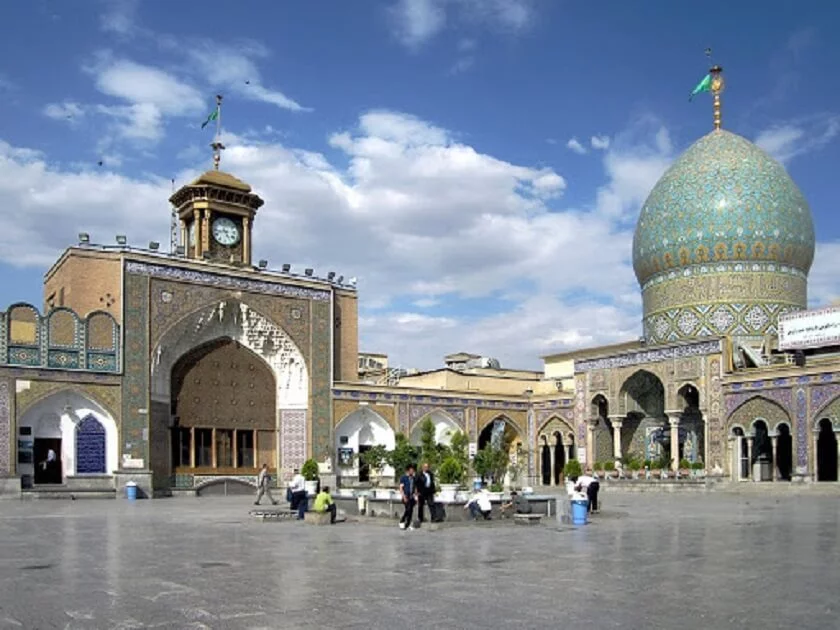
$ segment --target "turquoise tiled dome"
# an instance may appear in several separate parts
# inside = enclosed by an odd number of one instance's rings
[[[778,315],[807,306],[807,276],[814,258],[815,236],[810,209],[799,189],[780,164],[748,140],[727,131],[716,130],[697,141],[673,164],[654,187],[642,209],[634,237],[633,252],[634,269],[642,289],[645,337],[651,344],[718,336],[758,337],[776,332]]]
[[[675,268],[718,261],[773,261],[787,264],[807,274],[812,264],[815,246],[814,228],[809,207],[800,190],[781,165],[751,142],[729,131],[715,130],[697,141],[673,164],[655,186],[644,204],[635,232],[633,247],[634,270],[641,285],[660,272]]]

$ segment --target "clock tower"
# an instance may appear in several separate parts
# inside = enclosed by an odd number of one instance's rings
[[[202,128],[214,119],[216,123],[216,135],[212,144],[214,169],[206,172],[188,185],[182,187],[169,198],[178,216],[180,224],[180,240],[184,248],[184,253],[188,258],[209,260],[219,263],[243,266],[252,266],[252,232],[254,216],[264,201],[252,191],[250,185],[219,169],[221,153],[225,148],[221,140],[221,113],[222,95],[216,95],[216,109],[203,124]]]
[[[252,264],[252,236],[253,222],[257,211],[264,203],[260,197],[251,191],[251,186],[233,176],[220,170],[212,170],[205,173],[189,184],[182,187],[169,198],[175,208],[180,222],[181,239],[186,257],[193,259],[204,259],[226,264],[247,266]]]

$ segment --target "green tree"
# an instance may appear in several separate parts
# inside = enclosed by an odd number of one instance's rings
[[[469,461],[469,455],[468,451],[469,445],[469,438],[461,431],[456,431],[451,437],[449,448],[451,455],[461,463],[465,471],[468,467]]]
[[[394,468],[396,475],[400,475],[408,465],[416,465],[420,455],[420,450],[418,447],[411,445],[405,435],[398,433],[395,437],[395,448],[387,454],[387,463]]]
[[[431,418],[427,417],[421,422],[420,429],[421,437],[420,441],[421,443],[420,447],[423,461],[428,462],[432,468],[436,468],[443,458],[440,447],[436,442],[436,428]]]
[[[465,473],[465,467],[455,456],[451,455],[443,460],[440,465],[438,471],[438,479],[441,484],[461,484]]]
[[[488,478],[494,483],[502,483],[510,462],[509,452],[503,448],[495,448],[489,445],[477,452],[473,462],[473,466],[476,473],[483,478]]]

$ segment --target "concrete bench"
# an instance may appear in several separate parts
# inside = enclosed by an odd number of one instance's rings
[[[538,514],[514,514],[513,519],[515,524],[526,525],[532,525],[539,524],[541,521],[542,515]]]
[[[304,515],[304,523],[315,525],[330,525],[331,521],[331,516],[329,512],[323,512],[321,513],[313,511],[307,511]]]

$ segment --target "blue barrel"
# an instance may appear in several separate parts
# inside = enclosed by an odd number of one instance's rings
[[[571,500],[572,524],[577,525],[584,525],[587,523],[588,513],[588,500]]]
[[[476,478],[478,479],[474,479],[473,486],[474,490],[477,491],[481,490],[482,485],[481,478]]]
[[[126,485],[126,497],[129,501],[133,501],[137,499],[137,487],[135,483],[130,480]]]

